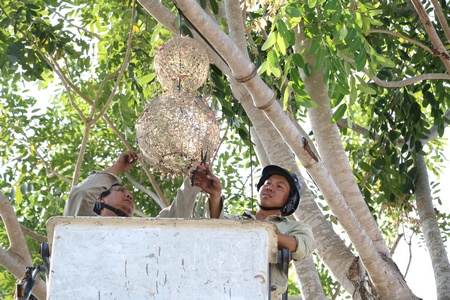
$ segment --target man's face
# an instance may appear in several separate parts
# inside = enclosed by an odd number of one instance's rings
[[[129,217],[133,216],[134,212],[134,204],[133,197],[129,191],[125,188],[118,185],[111,187],[111,193],[101,199],[105,202],[105,203],[115,208],[120,210],[124,213]]]
[[[274,174],[266,180],[259,190],[259,197],[260,205],[267,207],[281,207],[286,203],[289,196],[290,191],[290,187],[289,183],[285,177],[281,175]]]

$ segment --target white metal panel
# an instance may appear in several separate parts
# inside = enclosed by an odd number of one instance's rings
[[[146,218],[56,217],[49,220],[47,227],[50,244],[51,258],[50,279],[48,285],[48,299],[97,299],[269,299],[269,262],[276,261],[276,237],[274,225],[264,222],[248,221],[214,220],[154,219]]]

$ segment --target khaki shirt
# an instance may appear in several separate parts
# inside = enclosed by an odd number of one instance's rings
[[[72,187],[68,200],[65,205],[64,212],[64,216],[97,216],[97,214],[93,211],[98,195],[102,192],[108,189],[115,184],[120,184],[122,181],[117,175],[105,172],[95,172],[77,186]],[[182,186],[178,189],[176,197],[170,206],[163,209],[159,212],[159,217],[164,218],[189,218],[191,215],[194,207],[197,194],[202,190],[197,187],[192,187],[188,177],[186,177]]]

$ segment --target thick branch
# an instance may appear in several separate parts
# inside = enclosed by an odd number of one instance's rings
[[[450,56],[444,45],[440,39],[427,13],[420,0],[411,0],[424,26],[424,28],[428,35],[435,49],[435,54],[439,56],[446,68],[447,72],[450,72]]]
[[[178,0],[176,4],[190,20],[190,21],[209,41],[227,62],[238,81],[243,83],[251,95],[255,105],[264,111],[264,112],[289,146],[297,156],[301,162],[317,181],[316,182],[327,200],[334,213],[338,216],[346,216],[341,222],[342,226],[347,230],[360,228],[363,233],[364,229],[353,214],[351,210],[330,175],[321,161],[317,161],[304,149],[302,137],[298,132],[290,119],[286,117],[273,92],[261,79],[257,74],[252,75],[252,71],[255,67],[220,28],[204,14],[200,6],[194,0],[188,0],[182,1]],[[372,244],[367,234],[362,234],[356,237],[352,237],[352,243],[361,247],[361,255],[366,258],[365,262],[369,270],[373,268],[375,273],[382,269],[371,267],[377,265],[383,265],[383,262],[378,254],[370,247],[366,248],[361,245]]]
[[[162,24],[168,29],[172,32],[180,31],[176,28],[175,24],[176,16],[168,8],[161,4],[161,2],[156,0],[138,0],[139,3],[152,15],[154,19],[158,21],[158,23]]]
[[[246,28],[245,23],[243,19],[242,12],[240,8],[240,3],[236,0],[225,0],[224,5],[226,14],[227,22],[229,25],[229,35],[231,39],[235,42],[244,54],[247,54],[247,42],[245,32],[246,34]]]
[[[0,190],[0,215],[5,225],[7,235],[9,240],[10,246],[8,250],[0,248],[0,264],[4,266],[11,273],[18,278],[22,276],[27,266],[33,266],[30,253],[23,234],[20,224],[10,203]],[[46,299],[46,289],[44,281],[39,280],[32,293],[40,299]]]
[[[448,41],[450,41],[450,30],[449,26],[447,22],[447,18],[444,14],[442,10],[442,8],[437,0],[431,0],[432,3],[435,9],[435,14],[436,14],[441,25]]]
[[[16,253],[26,262],[30,264],[32,263],[28,248],[22,232],[18,221],[14,211],[10,203],[1,191],[0,194],[0,215],[5,225],[6,230],[10,243],[10,250]]]
[[[48,240],[46,236],[39,234],[33,231],[27,227],[22,224],[20,224],[21,229],[23,233],[39,243],[48,242]]]
[[[428,173],[424,158],[420,155],[416,155],[416,165],[418,174],[417,176],[416,189],[415,193],[418,212],[428,251],[432,262],[438,295],[438,299],[445,299],[450,293],[450,264],[440,231],[439,226],[433,206],[429,180],[428,179]]]

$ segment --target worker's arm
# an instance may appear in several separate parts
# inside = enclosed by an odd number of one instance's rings
[[[310,226],[302,222],[298,221],[289,221],[283,222],[276,224],[278,229],[278,249],[287,248],[291,250],[293,260],[299,260],[303,259],[307,257],[314,251],[315,247],[315,243],[311,228]],[[293,247],[294,243],[294,238],[296,247]]]
[[[109,189],[113,184],[121,183],[121,179],[117,175],[127,171],[137,163],[138,155],[132,151],[127,151],[122,153],[112,165],[100,172],[97,172],[87,178],[77,186],[72,187],[69,197],[64,209],[64,216],[91,216],[96,215],[93,211],[94,206],[98,196],[102,192]]]
[[[191,172],[191,180],[195,186],[200,188],[209,195],[208,201],[210,218],[218,218],[221,216],[223,209],[223,203],[221,195],[222,185],[220,179],[213,174],[209,169],[208,165],[204,166],[200,165],[195,171],[195,173],[193,169]]]
[[[196,201],[196,197],[201,190],[200,188],[191,186],[190,177],[186,176],[181,187],[178,189],[176,198],[174,200],[171,205],[167,207],[160,211],[159,217],[164,218],[190,218]]]
[[[297,249],[298,243],[297,245],[297,240],[294,236],[286,234],[282,234],[278,232],[277,234],[278,242],[278,249],[280,250],[284,248],[289,248],[291,252],[292,253],[296,251]]]
[[[117,159],[114,164],[102,171],[105,173],[109,173],[117,175],[121,174],[121,173],[129,171],[137,162],[138,160],[138,154],[133,151],[126,151],[121,154]]]

